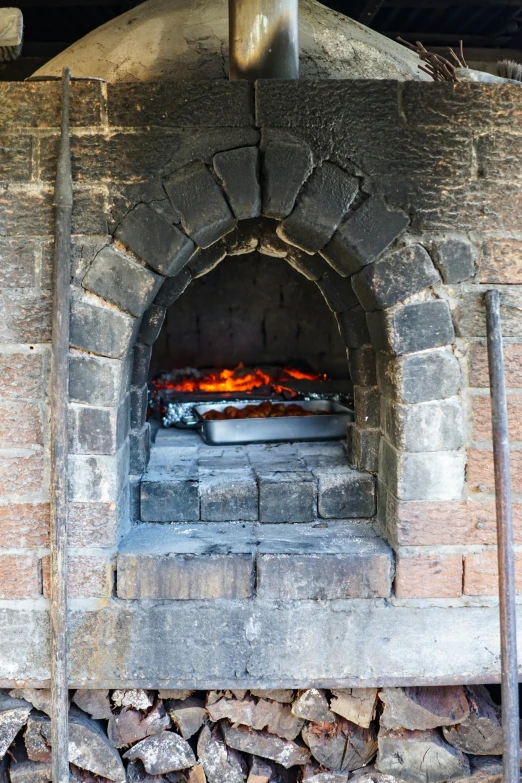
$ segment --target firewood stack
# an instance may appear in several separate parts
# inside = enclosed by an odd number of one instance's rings
[[[502,738],[499,709],[484,686],[454,687],[367,688],[339,690],[244,690],[197,692],[188,690],[79,690],[71,693],[70,728],[70,780],[76,783],[315,783],[392,783],[396,780],[414,783],[436,783],[470,779],[479,783],[501,783]],[[51,781],[50,713],[49,690],[19,689],[0,694],[0,783],[46,783]]]

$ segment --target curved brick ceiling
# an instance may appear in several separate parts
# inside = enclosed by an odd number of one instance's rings
[[[118,17],[90,33],[40,68],[35,75],[59,75],[64,66],[69,66],[75,76],[99,77],[111,81],[193,80],[228,78],[228,19],[227,0],[211,0],[203,4],[197,0],[149,0],[136,8]],[[404,47],[313,0],[300,0],[301,75],[306,78],[360,78],[429,79],[418,68],[418,57]]]

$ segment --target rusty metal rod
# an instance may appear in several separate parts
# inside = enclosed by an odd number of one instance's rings
[[[494,289],[486,292],[487,339],[491,398],[497,529],[499,587],[502,715],[503,743],[503,783],[520,783],[520,746],[517,643],[516,634],[516,596],[510,467],[508,424],[499,291]]]
[[[53,288],[51,390],[51,555],[50,579],[51,591],[50,610],[51,644],[52,756],[52,783],[69,783],[68,720],[69,703],[68,694],[67,599],[67,468],[68,446],[67,419],[68,393],[69,307],[71,249],[71,218],[73,202],[69,129],[70,97],[70,70],[65,68],[62,79],[62,112],[61,135],[54,195],[55,217],[54,271]]]
[[[297,79],[299,74],[298,13],[298,0],[229,0],[229,63],[230,79],[243,79],[251,81],[274,78],[285,79]]]

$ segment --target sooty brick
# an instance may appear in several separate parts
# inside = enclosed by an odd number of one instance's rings
[[[334,164],[325,162],[314,171],[304,187],[290,216],[284,220],[277,230],[278,235],[286,241],[310,253],[316,253],[328,243],[353,201],[358,191],[358,181]]]
[[[456,394],[461,386],[461,372],[459,363],[450,349],[444,348],[425,352],[395,357],[382,353],[378,353],[376,366],[378,385],[383,395],[400,402],[409,403],[415,403],[448,398]]]
[[[370,335],[368,329],[366,318],[366,312],[359,306],[354,308],[335,314],[341,336],[347,348],[351,349],[355,348],[359,348],[370,342]]]
[[[166,308],[153,303],[144,313],[138,333],[138,342],[148,345],[153,345],[160,333],[166,314]]]
[[[201,506],[201,519],[207,521],[254,521],[258,519],[258,489],[254,476],[250,471],[238,469],[232,474],[225,474],[200,472],[199,490]]]
[[[165,276],[174,276],[180,272],[192,255],[195,249],[194,243],[178,228],[145,204],[139,204],[129,212],[119,225],[115,235],[118,239],[157,272]]]
[[[430,257],[424,248],[419,245],[413,245],[387,255],[381,259],[365,267],[351,278],[354,289],[361,304],[365,310],[370,311],[385,309],[401,301],[409,296],[437,283],[440,279]]]
[[[202,277],[216,267],[227,255],[227,250],[223,240],[218,242],[205,249],[198,248],[192,257],[187,267],[191,274],[192,278]]]
[[[331,240],[321,252],[324,257],[338,273],[344,276],[349,276],[357,272],[364,266],[376,260],[379,256],[397,237],[409,223],[409,217],[401,210],[390,207],[381,196],[372,196],[356,210],[341,224]]]
[[[257,147],[244,147],[237,149],[218,153],[213,160],[214,169],[222,184],[235,217],[240,220],[258,217],[261,213],[261,192],[259,180],[259,151]]]
[[[350,348],[348,351],[348,361],[351,381],[354,385],[365,386],[373,386],[377,385],[376,363],[376,356],[375,352],[369,343],[358,348]]]
[[[468,279],[475,274],[475,251],[473,246],[468,239],[448,237],[450,238],[440,239],[433,243],[433,255],[435,263],[441,274],[444,283],[449,284],[454,284]]]
[[[355,307],[359,304],[357,296],[352,286],[351,278],[344,278],[337,274],[334,270],[330,269],[316,282],[330,310],[335,313],[340,313]]]
[[[148,402],[148,387],[146,384],[138,388],[131,389],[130,396],[130,425],[133,430],[141,429],[145,421]]]
[[[374,348],[384,352],[399,354],[414,352],[450,344],[455,341],[455,334],[448,305],[445,301],[435,300],[405,306],[390,310],[367,313],[367,321]]]
[[[200,509],[198,489],[197,472],[190,469],[184,469],[177,466],[175,470],[150,470],[143,478],[141,486],[141,520],[148,522],[192,522],[200,519]]]
[[[317,255],[310,255],[304,252],[288,246],[288,252],[284,259],[294,268],[309,280],[315,282],[327,274],[331,270],[329,266],[321,256]]]
[[[313,164],[311,151],[309,146],[277,141],[269,143],[264,153],[263,164],[263,215],[270,218],[282,219],[288,216],[292,211],[298,194],[303,184],[311,174]]]
[[[128,376],[128,363],[119,360],[103,358],[86,354],[71,354],[69,358],[69,396],[72,401],[100,406],[113,406],[119,404],[127,392]]]
[[[147,382],[152,352],[152,347],[141,343],[137,343],[134,349],[133,366],[131,381],[132,386],[139,387]]]
[[[150,425],[147,421],[140,430],[132,431],[129,434],[129,452],[130,456],[129,463],[129,469],[131,474],[140,474],[145,470],[149,461],[151,444],[150,433]]]
[[[319,516],[323,518],[343,519],[348,518],[372,518],[375,513],[375,485],[373,476],[352,469],[348,467],[336,468],[316,468],[312,470],[318,482],[318,508]]]
[[[183,293],[189,285],[192,279],[189,269],[186,267],[175,277],[167,278],[155,299],[153,304],[167,308],[171,306]]]
[[[134,316],[141,316],[152,302],[164,278],[147,269],[128,256],[110,247],[105,247],[97,256],[87,273],[82,282],[83,287],[112,303]]]
[[[202,161],[196,161],[174,173],[164,181],[164,187],[174,207],[180,214],[183,228],[199,247],[207,248],[231,231],[236,226],[236,221],[232,214],[220,188],[207,167]]]
[[[257,471],[259,486],[259,518],[261,522],[309,522],[313,520],[315,515],[315,483],[311,474],[305,471],[290,472],[282,471],[261,470]]]
[[[71,304],[70,319],[70,346],[111,358],[119,359],[125,356],[134,342],[139,320],[113,308],[103,307],[88,301],[73,297]]]

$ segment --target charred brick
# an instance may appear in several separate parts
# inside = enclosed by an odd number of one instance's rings
[[[288,216],[293,210],[298,193],[312,171],[312,153],[308,146],[278,141],[269,143],[264,153],[263,166],[263,215],[270,218],[282,219]]]
[[[398,354],[402,354],[419,351],[450,344],[454,342],[455,336],[449,308],[446,302],[441,300],[436,300],[409,305],[390,310],[367,313],[367,321],[374,348],[381,351]]]
[[[261,193],[258,173],[259,167],[259,151],[257,147],[245,147],[239,149],[222,152],[214,156],[213,162],[215,171],[222,183],[230,205],[235,216],[238,220],[242,220],[257,217],[261,214]]]

